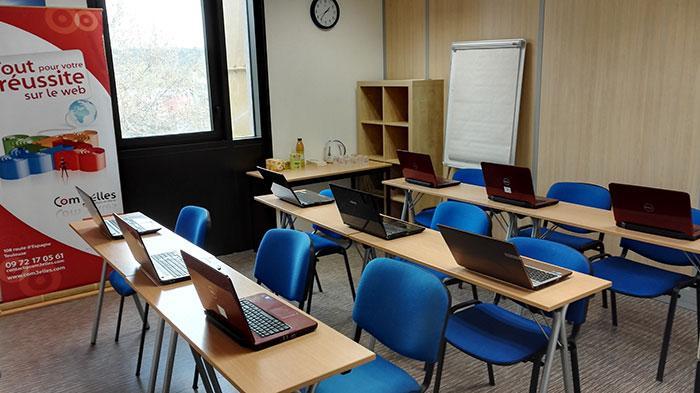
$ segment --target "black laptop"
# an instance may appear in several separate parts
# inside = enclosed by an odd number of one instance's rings
[[[389,240],[415,234],[422,232],[425,228],[421,226],[410,223],[388,216],[381,214],[376,197],[372,194],[336,185],[337,184],[330,184],[335,200],[343,221],[347,225],[360,231],[368,233],[375,236]]]
[[[442,188],[461,184],[456,180],[448,179],[437,176],[434,169],[430,155],[421,153],[412,152],[404,150],[397,150],[397,154],[402,171],[404,177],[408,183],[434,188]]]
[[[482,162],[481,165],[484,177],[488,198],[494,201],[518,206],[528,208],[540,208],[553,205],[558,203],[557,199],[542,197],[535,195],[531,172],[529,168],[510,165]]]
[[[438,225],[440,231],[457,263],[469,270],[478,273],[521,287],[529,289],[537,289],[556,282],[571,274],[571,271],[551,265],[543,268],[525,264],[515,246],[511,243],[441,225]]]
[[[331,203],[335,200],[312,191],[306,190],[293,190],[283,174],[266,169],[258,166],[257,168],[261,175],[268,185],[270,185],[272,193],[280,199],[300,207],[308,207]]]
[[[623,228],[669,237],[687,240],[695,240],[700,238],[700,226],[693,223],[690,195],[686,192],[610,182],[609,187],[612,203],[612,208],[617,225]]]
[[[173,250],[161,253],[155,254],[150,253],[139,232],[122,219],[120,215],[115,215],[115,219],[121,230],[128,246],[134,258],[141,266],[141,270],[155,283],[159,285],[165,285],[187,280],[190,278],[189,274],[179,250]]]
[[[76,189],[85,206],[93,220],[100,228],[103,233],[108,237],[115,240],[123,237],[122,232],[114,219],[105,219],[100,212],[93,198],[83,190],[76,186]],[[161,226],[151,219],[140,212],[133,212],[135,213],[122,214],[121,218],[138,231],[142,235],[154,233],[160,230]]]
[[[182,256],[191,275],[193,283],[208,319],[218,327],[242,345],[254,349],[261,349],[314,331],[318,326],[317,322],[310,318],[297,308],[292,307],[265,293],[259,293],[243,298],[239,298],[230,277],[221,271],[221,266],[217,264],[213,266],[181,250]]]

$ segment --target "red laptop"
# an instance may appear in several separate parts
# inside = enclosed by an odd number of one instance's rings
[[[611,195],[613,212],[617,225],[624,228],[678,239],[693,240],[700,238],[700,226],[693,223],[690,197],[688,193],[677,191],[640,186],[615,183],[610,183],[609,188]]]
[[[529,208],[540,208],[558,203],[557,199],[535,196],[531,173],[529,168],[501,164],[482,162],[481,165],[484,177],[488,198],[494,201]]]
[[[461,183],[459,181],[438,177],[435,172],[430,155],[402,150],[397,150],[397,154],[402,170],[403,175],[406,180],[406,182],[423,186],[434,188],[442,188],[456,185]]]
[[[181,250],[182,255],[208,319],[242,345],[256,350],[268,347],[314,331],[317,327],[317,322],[305,315],[299,310],[284,303],[269,295],[262,293],[239,299],[230,277],[219,270],[220,266],[213,266]]]

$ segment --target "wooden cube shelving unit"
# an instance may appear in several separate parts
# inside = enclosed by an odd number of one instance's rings
[[[444,124],[444,80],[385,80],[383,81],[361,81],[357,83],[357,111],[358,153],[368,156],[374,160],[398,164],[396,150],[401,149],[430,154],[437,173],[442,173],[443,136]]]

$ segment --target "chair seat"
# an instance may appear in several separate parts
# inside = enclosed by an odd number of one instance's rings
[[[593,275],[597,277],[611,281],[613,291],[627,295],[646,298],[652,298],[669,293],[675,286],[682,282],[690,279],[690,277],[680,274],[671,272],[640,263],[621,257],[609,257],[598,261],[593,264]]]
[[[596,239],[589,239],[591,238],[577,236],[557,231],[550,231],[544,239],[566,245],[575,249],[578,251],[585,251],[594,248],[598,242]],[[521,229],[518,236],[525,237],[531,237],[532,231],[532,227]]]
[[[113,288],[119,295],[124,297],[133,295],[135,292],[129,285],[127,281],[116,271],[112,271],[108,278],[110,283]]]
[[[435,213],[436,208],[428,208],[421,211],[415,215],[415,223],[425,227],[430,228],[432,223],[433,217]]]
[[[528,360],[537,353],[544,350],[547,344],[547,339],[536,322],[495,305],[482,303],[454,314],[449,319],[445,334],[447,341],[460,350],[482,361],[498,365],[509,365]],[[543,326],[544,331],[549,334],[550,330],[547,326]]]
[[[340,249],[344,249],[342,246],[334,241],[317,234],[313,233],[308,233],[313,245],[314,252],[319,253],[327,253],[329,252],[334,253]]]
[[[317,393],[354,393],[360,391],[364,393],[383,393],[416,392],[420,391],[420,386],[407,372],[388,361],[377,355],[375,360],[371,362],[358,367],[345,374],[336,375],[320,382],[316,390]]]

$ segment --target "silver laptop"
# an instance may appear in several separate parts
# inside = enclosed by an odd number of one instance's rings
[[[95,202],[91,196],[76,185],[76,189],[85,206],[93,220],[100,228],[105,235],[112,239],[119,239],[123,238],[122,232],[114,219],[105,219],[100,212]],[[154,233],[160,230],[162,227],[153,220],[139,212],[135,212],[121,215],[122,219],[135,229],[142,235]]]

